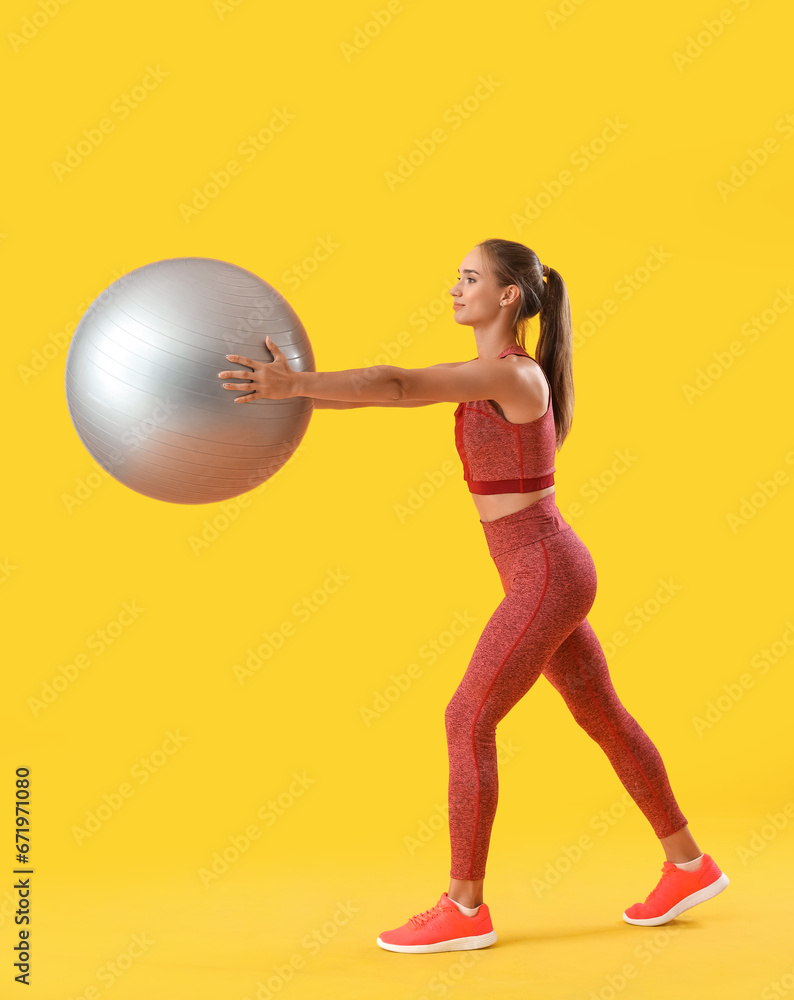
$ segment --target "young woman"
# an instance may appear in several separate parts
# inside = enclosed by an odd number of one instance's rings
[[[235,402],[300,395],[313,397],[316,406],[338,408],[372,405],[413,406],[455,401],[455,441],[489,549],[505,593],[478,641],[466,672],[447,707],[445,717],[449,762],[450,887],[432,908],[416,914],[398,928],[381,933],[376,943],[386,950],[409,953],[476,949],[493,944],[497,939],[483,895],[483,881],[498,792],[496,725],[543,674],[562,696],[578,724],[601,746],[621,781],[648,820],[665,853],[661,879],[643,903],[635,903],[622,914],[627,923],[646,926],[666,923],[687,909],[720,893],[730,882],[709,855],[700,853],[672,792],[662,759],[651,740],[621,703],[613,687],[602,647],[586,617],[596,597],[596,572],[590,553],[556,506],[554,491],[555,456],[570,430],[574,403],[571,314],[566,286],[557,271],[542,264],[533,250],[511,240],[488,239],[475,246],[462,260],[458,281],[451,290],[456,323],[473,328],[478,358],[417,369],[385,365],[335,372],[292,372],[283,353],[267,338],[273,361],[267,364],[234,354],[227,357],[255,370],[220,372],[221,377],[250,378],[256,388]],[[534,358],[522,347],[527,320],[539,314],[540,331]],[[224,387],[240,391],[239,383]]]

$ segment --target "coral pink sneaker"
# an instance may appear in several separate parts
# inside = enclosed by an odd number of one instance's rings
[[[393,930],[382,932],[377,939],[377,944],[386,950],[409,953],[425,953],[477,949],[492,945],[496,940],[487,904],[481,903],[476,916],[468,916],[460,912],[444,891],[435,907],[411,917],[405,924]]]
[[[708,854],[704,854],[699,868],[691,872],[678,868],[670,861],[663,862],[661,879],[643,903],[636,903],[623,912],[623,919],[630,924],[650,926],[666,923],[693,906],[715,896],[728,886],[729,880]]]

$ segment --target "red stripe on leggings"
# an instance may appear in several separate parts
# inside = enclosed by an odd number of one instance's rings
[[[477,800],[469,874],[471,877],[476,844],[476,838],[480,809],[480,779],[474,734],[476,723],[482,708],[501,670],[523,636],[532,623],[540,607],[548,585],[549,573],[549,563],[547,549],[541,538],[540,543],[543,549],[545,561],[545,575],[543,589],[537,605],[525,627],[521,632],[500,664],[479,706],[472,725],[472,747],[477,777]]]

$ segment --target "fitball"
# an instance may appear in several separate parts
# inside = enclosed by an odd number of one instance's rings
[[[253,370],[224,356],[232,353],[265,362],[273,361],[264,339],[269,335],[295,371],[315,371],[313,352],[304,327],[291,306],[276,289],[252,272],[221,260],[193,257],[155,261],[128,273],[113,283],[92,302],[77,326],[66,357],[65,388],[69,415],[81,440],[98,464],[119,482],[147,497],[172,503],[203,504],[231,499],[262,484],[285,464],[297,448],[307,428],[313,408],[312,398],[263,399],[235,403],[251,380],[219,379],[220,370]],[[240,383],[240,394],[223,388],[224,382]]]

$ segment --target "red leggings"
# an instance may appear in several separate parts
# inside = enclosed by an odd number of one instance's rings
[[[613,687],[602,648],[586,616],[595,600],[597,579],[594,563],[586,546],[561,515],[553,492],[525,508],[481,525],[506,594],[485,626],[464,676],[447,707],[445,717],[449,762],[449,814],[452,879],[475,880],[483,879],[498,796],[496,725],[543,674],[562,696],[578,724],[601,746],[618,776],[660,839],[688,825],[674,797],[662,759],[651,740],[621,703]]]

